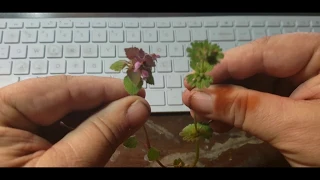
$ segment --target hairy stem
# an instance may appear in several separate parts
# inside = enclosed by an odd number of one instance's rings
[[[200,153],[200,140],[197,140],[196,143],[196,151],[195,149],[196,153],[196,156],[194,161],[192,167],[195,167],[198,162]]]
[[[143,129],[145,134],[147,147],[149,150],[151,148],[151,144],[149,138],[145,125],[143,125]],[[160,160],[156,160],[156,161],[161,167],[166,168],[166,166],[162,164]]]
[[[197,125],[196,116],[196,112],[194,115],[194,122],[196,133],[198,133]]]

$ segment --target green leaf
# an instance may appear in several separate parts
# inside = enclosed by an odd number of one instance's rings
[[[130,137],[125,141],[124,140],[123,146],[127,147],[128,148],[135,148],[137,146],[138,142],[136,138],[137,137],[132,136]]]
[[[130,76],[125,76],[124,81],[123,79],[125,89],[130,95],[134,95],[138,93],[142,87],[143,83],[142,78],[138,83],[138,84],[133,83],[129,77]]]
[[[127,61],[125,60],[121,60],[114,62],[110,67],[110,69],[116,71],[120,71],[127,65]]]
[[[208,88],[213,82],[213,78],[210,76],[206,74],[202,73],[201,73],[195,72],[197,73],[190,74],[186,76],[186,80],[188,83],[192,88],[197,87],[195,88],[201,89]]]
[[[206,75],[206,73],[211,72],[214,67],[224,56],[222,50],[219,45],[210,43],[208,40],[204,40],[206,41],[196,41],[192,42],[190,47],[187,48],[188,57],[190,58],[190,67],[195,71],[194,75],[190,75],[186,78],[188,82],[191,87],[196,87],[200,89],[206,88],[210,86],[211,83],[213,83],[213,78]]]
[[[141,73],[139,72],[135,72],[131,69],[130,68],[127,72],[127,75],[134,84],[137,85],[141,82],[139,81],[142,81],[141,77]]]
[[[146,81],[146,83],[153,85],[154,85],[154,76],[153,78],[152,74],[150,74]]]
[[[181,158],[177,158],[179,159],[175,159],[173,163],[174,167],[184,167],[185,165],[185,164]]]
[[[198,123],[197,125],[197,129],[200,137],[206,139],[210,139],[212,136],[213,131],[211,127],[209,126],[211,125],[206,124],[202,124]]]
[[[190,142],[194,142],[199,140],[200,138],[209,139],[212,137],[212,128],[208,125],[197,123],[197,131],[195,128],[195,124],[190,124],[185,127],[179,134],[183,139],[185,141]]]
[[[149,161],[154,161],[158,160],[158,159],[160,156],[160,151],[155,148],[151,147],[148,152],[147,156]]]

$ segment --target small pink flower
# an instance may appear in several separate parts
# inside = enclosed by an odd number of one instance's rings
[[[144,80],[148,78],[149,76],[149,72],[145,70],[142,69],[141,71],[142,77]]]
[[[135,72],[139,72],[144,80],[148,78],[150,75],[152,70],[153,69],[151,68],[156,66],[155,61],[161,56],[154,54],[148,54],[143,51],[143,49],[135,48],[137,47],[134,47],[130,48],[126,48],[125,50],[127,58],[130,59],[133,65],[133,71]]]
[[[134,65],[134,72],[137,72],[141,66],[143,64],[141,62],[137,61]]]

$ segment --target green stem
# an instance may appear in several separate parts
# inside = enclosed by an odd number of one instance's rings
[[[196,133],[198,133],[197,124],[196,118],[196,114],[194,114],[194,122]]]
[[[143,129],[145,134],[146,140],[146,142],[148,150],[151,148],[151,144],[149,138],[145,125],[143,125]],[[156,161],[161,167],[166,168],[166,166],[162,164],[160,160],[156,160]]]
[[[200,140],[197,140],[196,143],[196,156],[192,167],[195,167],[197,164],[199,159],[200,153]]]

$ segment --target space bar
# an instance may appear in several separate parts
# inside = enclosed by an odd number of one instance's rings
[[[4,87],[17,82],[19,81],[19,78],[17,77],[5,77],[1,76],[0,79],[0,88]]]

